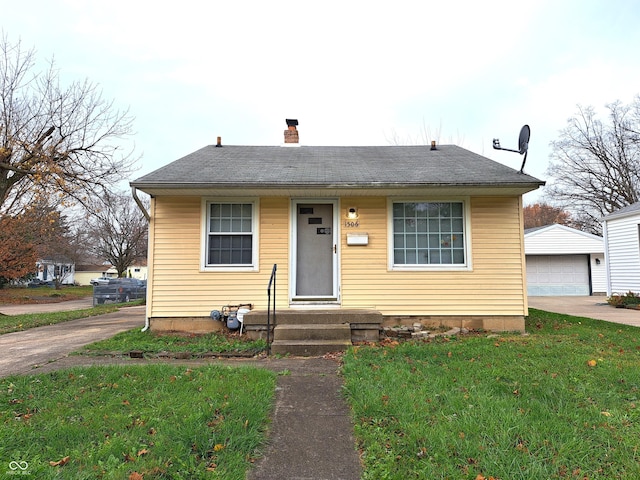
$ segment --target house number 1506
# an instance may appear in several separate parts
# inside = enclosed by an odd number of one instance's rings
[[[355,220],[348,220],[344,221],[344,227],[349,228],[355,228],[359,227],[359,221]]]

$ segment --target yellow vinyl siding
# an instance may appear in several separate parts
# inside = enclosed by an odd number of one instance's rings
[[[363,247],[346,245],[346,235],[351,229],[343,229],[342,253],[342,307],[347,308],[374,308],[387,315],[524,315],[524,272],[522,266],[522,247],[518,197],[483,197],[470,199],[471,231],[466,233],[471,239],[471,271],[450,271],[434,270],[412,271],[388,270],[387,229],[388,222],[386,198],[358,198],[342,199],[342,206],[358,206],[360,226],[356,230],[369,233],[369,246]]]
[[[454,316],[459,315],[481,316],[526,315],[524,255],[521,220],[521,198],[515,197],[471,197],[466,204],[470,218],[470,230],[465,232],[470,244],[469,270],[436,270],[408,271],[390,269],[388,259],[388,224],[387,199],[382,197],[352,197],[340,199],[340,299],[342,308],[374,308],[386,315]],[[289,287],[290,197],[267,197],[259,199],[259,267],[257,271],[202,271],[202,199],[198,197],[156,197],[153,202],[153,214],[150,230],[149,282],[151,290],[148,308],[148,317],[203,317],[227,304],[252,303],[256,309],[267,309],[267,286],[274,262],[278,264],[277,281],[277,308],[282,309],[289,307]],[[346,244],[347,234],[367,232],[368,246],[350,246]],[[356,207],[359,215],[357,228],[345,224],[346,212],[349,207]]]
[[[150,317],[175,317],[208,316],[211,310],[218,309],[227,304],[252,303],[255,308],[266,308],[267,300],[266,289],[273,264],[278,262],[278,290],[277,299],[286,303],[287,288],[288,242],[288,198],[262,199],[259,204],[260,234],[259,270],[255,272],[201,272],[202,225],[202,200],[198,197],[158,197],[155,201],[155,213],[153,221],[154,243],[152,278],[153,291],[150,313]]]

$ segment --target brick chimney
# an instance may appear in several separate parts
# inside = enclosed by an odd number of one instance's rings
[[[297,130],[298,120],[296,119],[285,119],[288,127],[284,132],[284,144],[299,144],[299,135]]]

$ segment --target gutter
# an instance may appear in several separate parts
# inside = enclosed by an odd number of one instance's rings
[[[288,183],[260,182],[210,182],[206,183],[194,182],[160,182],[138,183],[142,190],[147,192],[153,190],[185,190],[229,188],[246,189],[284,189],[301,188],[306,189],[310,188],[327,189],[391,189],[452,187],[463,188],[493,188],[497,187],[504,188],[538,188],[545,185],[545,181],[533,179],[531,181],[513,182],[416,182],[409,183],[405,182],[379,182],[375,181],[367,182],[340,182],[336,183],[316,182],[292,182]],[[137,189],[132,184],[132,189]]]

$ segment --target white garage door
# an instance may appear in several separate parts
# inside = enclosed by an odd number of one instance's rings
[[[554,256],[536,255],[526,255],[527,285],[528,295],[533,296],[589,295],[591,294],[590,287],[588,255],[558,255]]]

